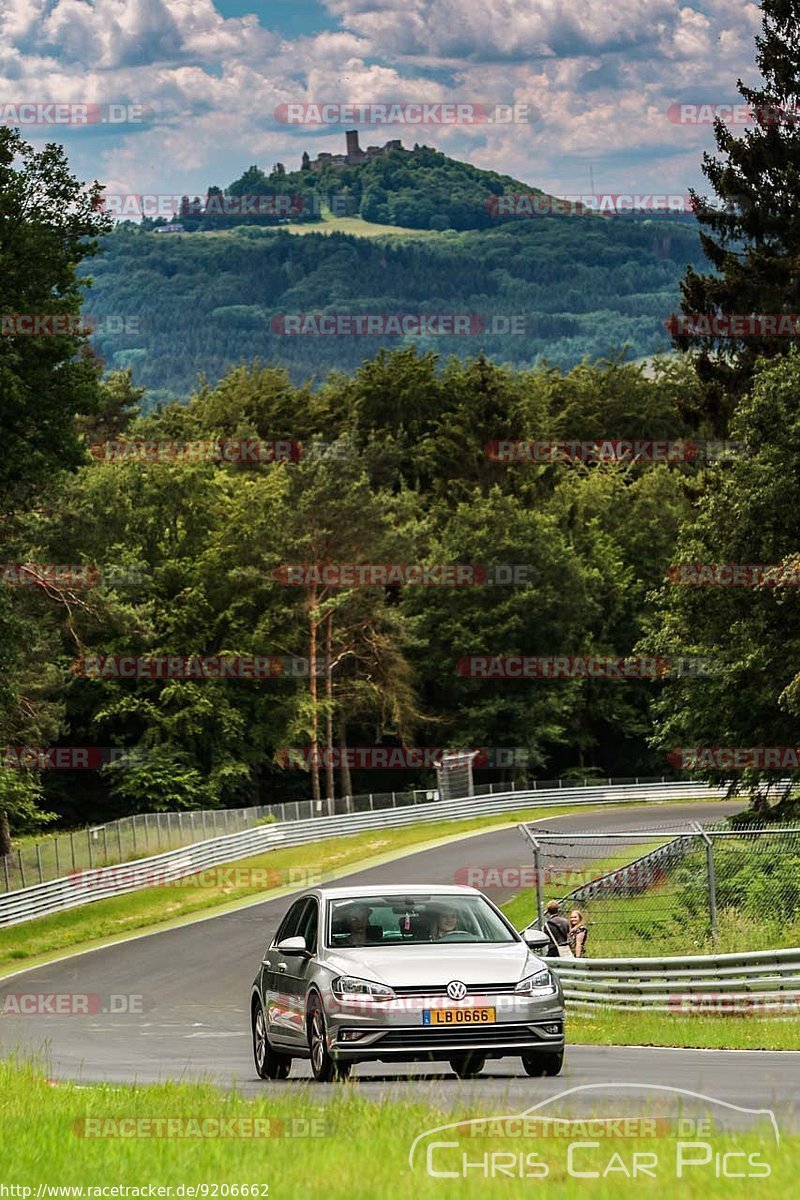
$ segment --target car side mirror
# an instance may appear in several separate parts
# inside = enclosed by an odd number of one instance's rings
[[[276,950],[280,953],[286,956],[303,956],[308,954],[304,937],[300,936],[293,936],[283,940],[276,945]]]
[[[550,940],[546,933],[530,927],[522,931],[522,937],[528,947],[534,950],[542,950],[550,946]]]

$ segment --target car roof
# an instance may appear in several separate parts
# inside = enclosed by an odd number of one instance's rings
[[[405,884],[342,886],[327,886],[313,889],[314,893],[328,900],[332,900],[381,896],[411,898],[416,896],[425,897],[432,895],[455,895],[478,896],[482,894],[477,889],[467,886],[432,883],[433,884]]]

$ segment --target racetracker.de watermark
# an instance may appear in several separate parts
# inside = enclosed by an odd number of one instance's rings
[[[594,440],[498,440],[485,443],[484,454],[492,461],[504,463],[586,463],[590,464],[611,463],[652,463],[656,464],[693,463],[709,463],[730,459],[744,452],[746,448],[743,443],[729,440],[713,439],[690,440],[685,439],[599,438]]]
[[[283,192],[244,194],[212,193],[201,197],[175,193],[106,193],[99,200],[97,210],[119,219],[145,218],[149,219],[243,217],[271,217],[287,219],[301,216],[307,212],[306,199],[300,194]]]
[[[372,336],[389,337],[412,336],[470,336],[493,331],[488,329],[483,318],[475,313],[340,313],[336,314],[314,313],[287,313],[274,316],[270,323],[271,333],[281,336]]]
[[[198,870],[188,856],[171,863],[142,868],[132,864],[102,868],[81,869],[71,872],[68,877],[70,884],[77,888],[96,889],[104,886],[123,887],[175,887],[203,890],[246,890],[263,891],[286,887],[301,889],[317,886],[324,880],[321,869],[314,867],[260,868],[242,866],[235,864]]]
[[[800,586],[800,560],[791,562],[766,564],[728,563],[704,563],[700,562],[672,564],[667,568],[666,578],[669,583],[677,586],[696,587],[779,588]]]
[[[79,338],[91,336],[115,336],[140,334],[144,328],[143,317],[135,314],[110,314],[103,317],[97,317],[89,314],[39,313],[12,313],[0,314],[0,337],[14,338],[21,337],[62,337]]]
[[[567,462],[598,463],[605,462],[641,462],[656,463],[695,462],[702,453],[701,445],[690,440],[646,439],[544,440],[501,440],[488,442],[483,449],[486,457],[493,461],[509,463],[519,462],[536,463]]]
[[[289,439],[250,439],[220,440],[153,439],[133,441],[109,441],[91,444],[88,452],[98,461],[168,462],[180,461],[204,461],[243,464],[254,463],[298,462],[308,455],[306,449],[300,441]]]
[[[0,101],[0,125],[11,126],[67,126],[78,127],[106,125],[143,124],[152,120],[154,116],[153,106],[137,103],[41,102],[23,100],[19,101]]]
[[[679,656],[674,658],[643,656],[551,655],[547,656],[519,655],[494,656],[490,655],[474,655],[461,658],[457,664],[457,674],[470,679],[517,680],[563,680],[590,679],[617,681],[674,678],[703,678],[713,673],[713,661],[700,656]]]
[[[151,1005],[143,994],[102,994],[78,992],[11,992],[0,995],[0,1017],[49,1017],[88,1017],[100,1015],[140,1015]]]
[[[309,660],[299,656],[253,655],[179,655],[145,656],[123,655],[117,656],[89,655],[73,659],[72,673],[85,678],[207,681],[215,680],[259,681],[277,678],[304,678],[310,674]],[[320,664],[316,673],[321,674],[323,669]]]
[[[110,441],[95,443],[89,446],[89,453],[98,461],[150,463],[159,462],[211,462],[223,464],[249,465],[353,458],[359,456],[355,448],[345,441],[330,442],[319,439],[304,441],[296,439],[261,439],[250,438],[223,441],[170,439],[130,441]]]
[[[533,217],[551,215],[566,215],[583,216],[588,214],[619,215],[637,212],[653,213],[660,212],[694,212],[695,204],[690,194],[651,193],[578,193],[555,196],[537,192],[525,193],[507,193],[500,195],[492,194],[485,199],[485,207],[492,217]]]
[[[313,102],[289,102],[279,104],[274,111],[275,118],[280,124],[310,126],[337,126],[345,124],[376,125],[442,126],[449,125],[498,125],[527,124],[531,121],[531,106],[526,103],[478,103],[467,101],[421,102],[358,102],[317,101]]]
[[[474,769],[489,768],[495,769],[526,765],[531,761],[530,751],[523,747],[488,747],[469,749],[459,749],[435,747],[350,746],[344,747],[327,747],[307,745],[299,747],[282,747],[275,751],[276,764],[285,768],[310,769],[316,760],[317,766],[348,767],[354,770],[380,769],[399,770],[434,769],[441,766],[443,757],[459,754],[470,760]]]
[[[0,749],[0,766],[24,770],[99,770],[108,765],[123,761],[131,763],[145,761],[149,752],[141,748],[86,746],[48,746],[42,747],[9,745]]]
[[[664,324],[669,333],[675,337],[738,339],[745,338],[800,337],[800,315],[783,313],[719,314],[696,314],[673,314],[666,318]]]
[[[163,1140],[205,1140],[224,1139],[237,1140],[306,1139],[332,1136],[334,1131],[328,1119],[322,1116],[306,1117],[291,1116],[247,1117],[235,1117],[220,1115],[175,1116],[82,1117],[72,1122],[72,1132],[76,1137],[116,1140],[152,1139]]]
[[[677,993],[669,996],[667,1002],[670,1009],[674,1011],[691,1012],[723,1012],[727,1014],[756,1015],[764,1014],[778,1016],[785,1014],[796,1016],[800,1013],[800,997],[791,994],[766,996],[751,994],[707,993]]]
[[[602,881],[608,881],[607,887],[593,889],[596,897],[606,890],[613,894],[617,884],[607,870],[592,869],[556,868],[550,865],[537,869],[532,863],[513,866],[501,864],[470,864],[459,868],[454,872],[453,883],[464,886],[507,891],[529,889],[539,886],[547,886],[571,891],[575,889]],[[664,870],[656,864],[635,863],[621,869],[626,885],[649,887],[664,877]]]
[[[670,105],[666,111],[666,117],[671,124],[688,125],[713,125],[716,120],[721,120],[727,125],[745,124],[778,125],[795,123],[798,119],[798,109],[794,106],[785,107],[775,103],[755,106],[741,102],[718,102],[676,103]]]
[[[0,562],[0,586],[15,587],[35,587],[55,589],[93,587],[102,582],[111,585],[142,582],[145,574],[144,569],[137,565],[113,567],[102,567],[95,564],[80,564],[21,562]]]
[[[440,564],[396,563],[303,563],[282,565],[274,570],[273,579],[286,586],[347,588],[360,587],[414,586],[437,587],[493,586],[524,586],[534,583],[541,574],[526,564],[487,564],[450,563]]]
[[[667,758],[671,765],[677,769],[690,771],[711,769],[727,771],[756,770],[800,770],[800,746],[757,746],[700,746],[675,748],[668,752]]]

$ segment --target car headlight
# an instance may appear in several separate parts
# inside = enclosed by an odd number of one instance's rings
[[[339,999],[370,999],[378,1001],[387,1001],[395,999],[395,994],[392,988],[372,981],[350,976],[342,976],[334,979],[331,986],[334,995]]]
[[[549,970],[546,968],[524,978],[516,985],[515,992],[522,995],[539,995],[557,993],[557,987]]]

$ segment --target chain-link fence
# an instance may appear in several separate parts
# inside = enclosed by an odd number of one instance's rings
[[[761,826],[742,829],[725,822],[691,830],[643,829],[617,834],[560,834],[524,827],[535,858],[535,894],[530,897],[533,923],[541,926],[549,900],[559,900],[561,915],[586,928],[585,953],[592,957],[641,957],[769,949],[800,945],[800,828]]]
[[[229,833],[239,832],[265,820],[288,821],[306,819],[323,814],[336,815],[379,810],[438,801],[441,797],[436,787],[403,792],[368,793],[315,802],[308,800],[232,809],[145,813],[71,832],[15,841],[10,855],[0,858],[0,892],[7,892],[66,875],[73,871],[113,865],[170,850]],[[473,794],[479,796],[507,793],[517,790],[542,790],[596,786],[607,781],[588,779],[543,780],[516,784],[502,783],[474,785]],[[635,785],[667,781],[663,777],[607,779],[608,785]]]

